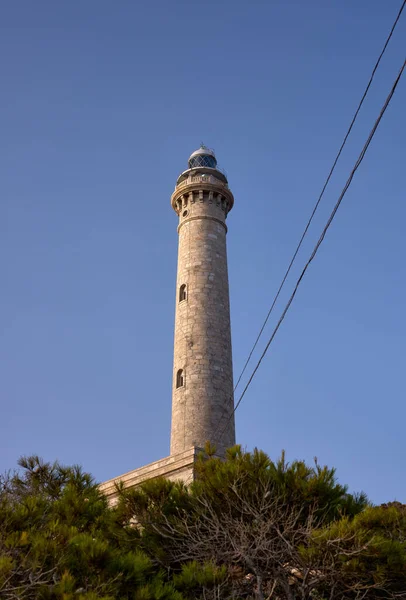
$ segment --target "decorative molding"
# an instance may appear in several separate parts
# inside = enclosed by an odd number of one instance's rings
[[[218,223],[224,227],[226,233],[228,232],[228,228],[226,224],[222,221],[221,220],[214,217],[203,215],[201,216],[195,216],[187,218],[181,223],[179,225],[177,229],[178,233],[183,225],[188,222],[195,220],[210,220]]]

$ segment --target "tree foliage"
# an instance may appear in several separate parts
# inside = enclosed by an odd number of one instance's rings
[[[111,508],[91,477],[79,468],[46,463],[35,457],[20,459],[20,471],[0,479],[0,598],[6,600],[232,600],[351,600],[406,599],[406,507],[396,502],[373,508],[363,494],[353,495],[336,480],[335,471],[316,463],[310,466],[301,461],[287,462],[284,455],[275,463],[262,451],[244,452],[237,446],[228,451],[226,460],[218,459],[209,446],[196,464],[197,480],[189,486],[161,479],[150,480],[137,489],[118,488],[119,503]]]
[[[226,461],[212,456],[202,456],[197,465],[198,480],[189,487],[162,480],[151,481],[139,489],[124,491],[121,496],[120,509],[123,522],[134,517],[142,527],[141,545],[157,564],[177,572],[189,564],[210,565],[213,579],[193,591],[189,598],[273,598],[282,600],[319,598],[333,600],[390,597],[406,592],[405,561],[405,544],[402,536],[403,518],[396,507],[386,509],[386,521],[381,518],[382,509],[369,507],[365,495],[349,495],[347,488],[336,481],[335,471],[316,463],[311,467],[300,461],[287,463],[284,455],[275,463],[261,450],[246,454],[238,446],[229,450]],[[213,577],[220,568],[221,574],[216,582]]]
[[[126,598],[178,600],[182,598],[153,565],[151,559],[141,551],[137,542],[138,533],[130,528],[122,528],[115,519],[115,511],[110,509],[92,478],[78,467],[65,468],[57,463],[51,464],[42,462],[37,456],[19,460],[24,473],[3,477],[0,486],[0,598],[7,600],[111,600],[117,598]]]

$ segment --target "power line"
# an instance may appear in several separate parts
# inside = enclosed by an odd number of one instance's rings
[[[406,0],[403,0],[401,7],[391,29],[386,41],[373,69],[368,83],[345,136],[326,180],[316,203],[294,253],[270,308],[257,337],[240,374],[234,389],[235,392],[240,382],[251,359],[253,353],[260,339],[271,314],[282,290],[306,235],[325,192],[348,138],[369,90],[381,60],[384,54],[406,4]]]
[[[393,96],[404,70],[406,66],[406,60],[405,60],[395,80],[376,121],[351,172],[344,187],[316,244],[297,281],[294,289],[269,340],[244,389],[240,397],[231,414],[228,418],[224,427],[216,441],[220,441],[229,423],[239,406],[261,363],[288,311],[291,305],[304,276],[308,268],[315,257],[335,216],[340,205],[352,181],[354,176],[362,161],[379,125],[384,114]]]

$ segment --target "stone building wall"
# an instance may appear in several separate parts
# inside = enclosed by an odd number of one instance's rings
[[[108,499],[110,505],[113,506],[117,503],[118,495],[116,485],[120,483],[126,488],[134,488],[149,480],[163,477],[171,481],[181,481],[186,484],[190,484],[195,478],[194,467],[200,448],[190,448],[185,451],[176,455],[172,455],[131,471],[122,475],[104,482],[98,487],[101,491]]]

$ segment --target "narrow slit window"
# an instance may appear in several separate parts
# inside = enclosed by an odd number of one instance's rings
[[[179,388],[184,386],[184,373],[183,369],[179,369],[177,372],[176,381],[176,388]]]
[[[187,299],[187,291],[186,284],[182,284],[180,287],[179,292],[179,302],[180,302]]]

